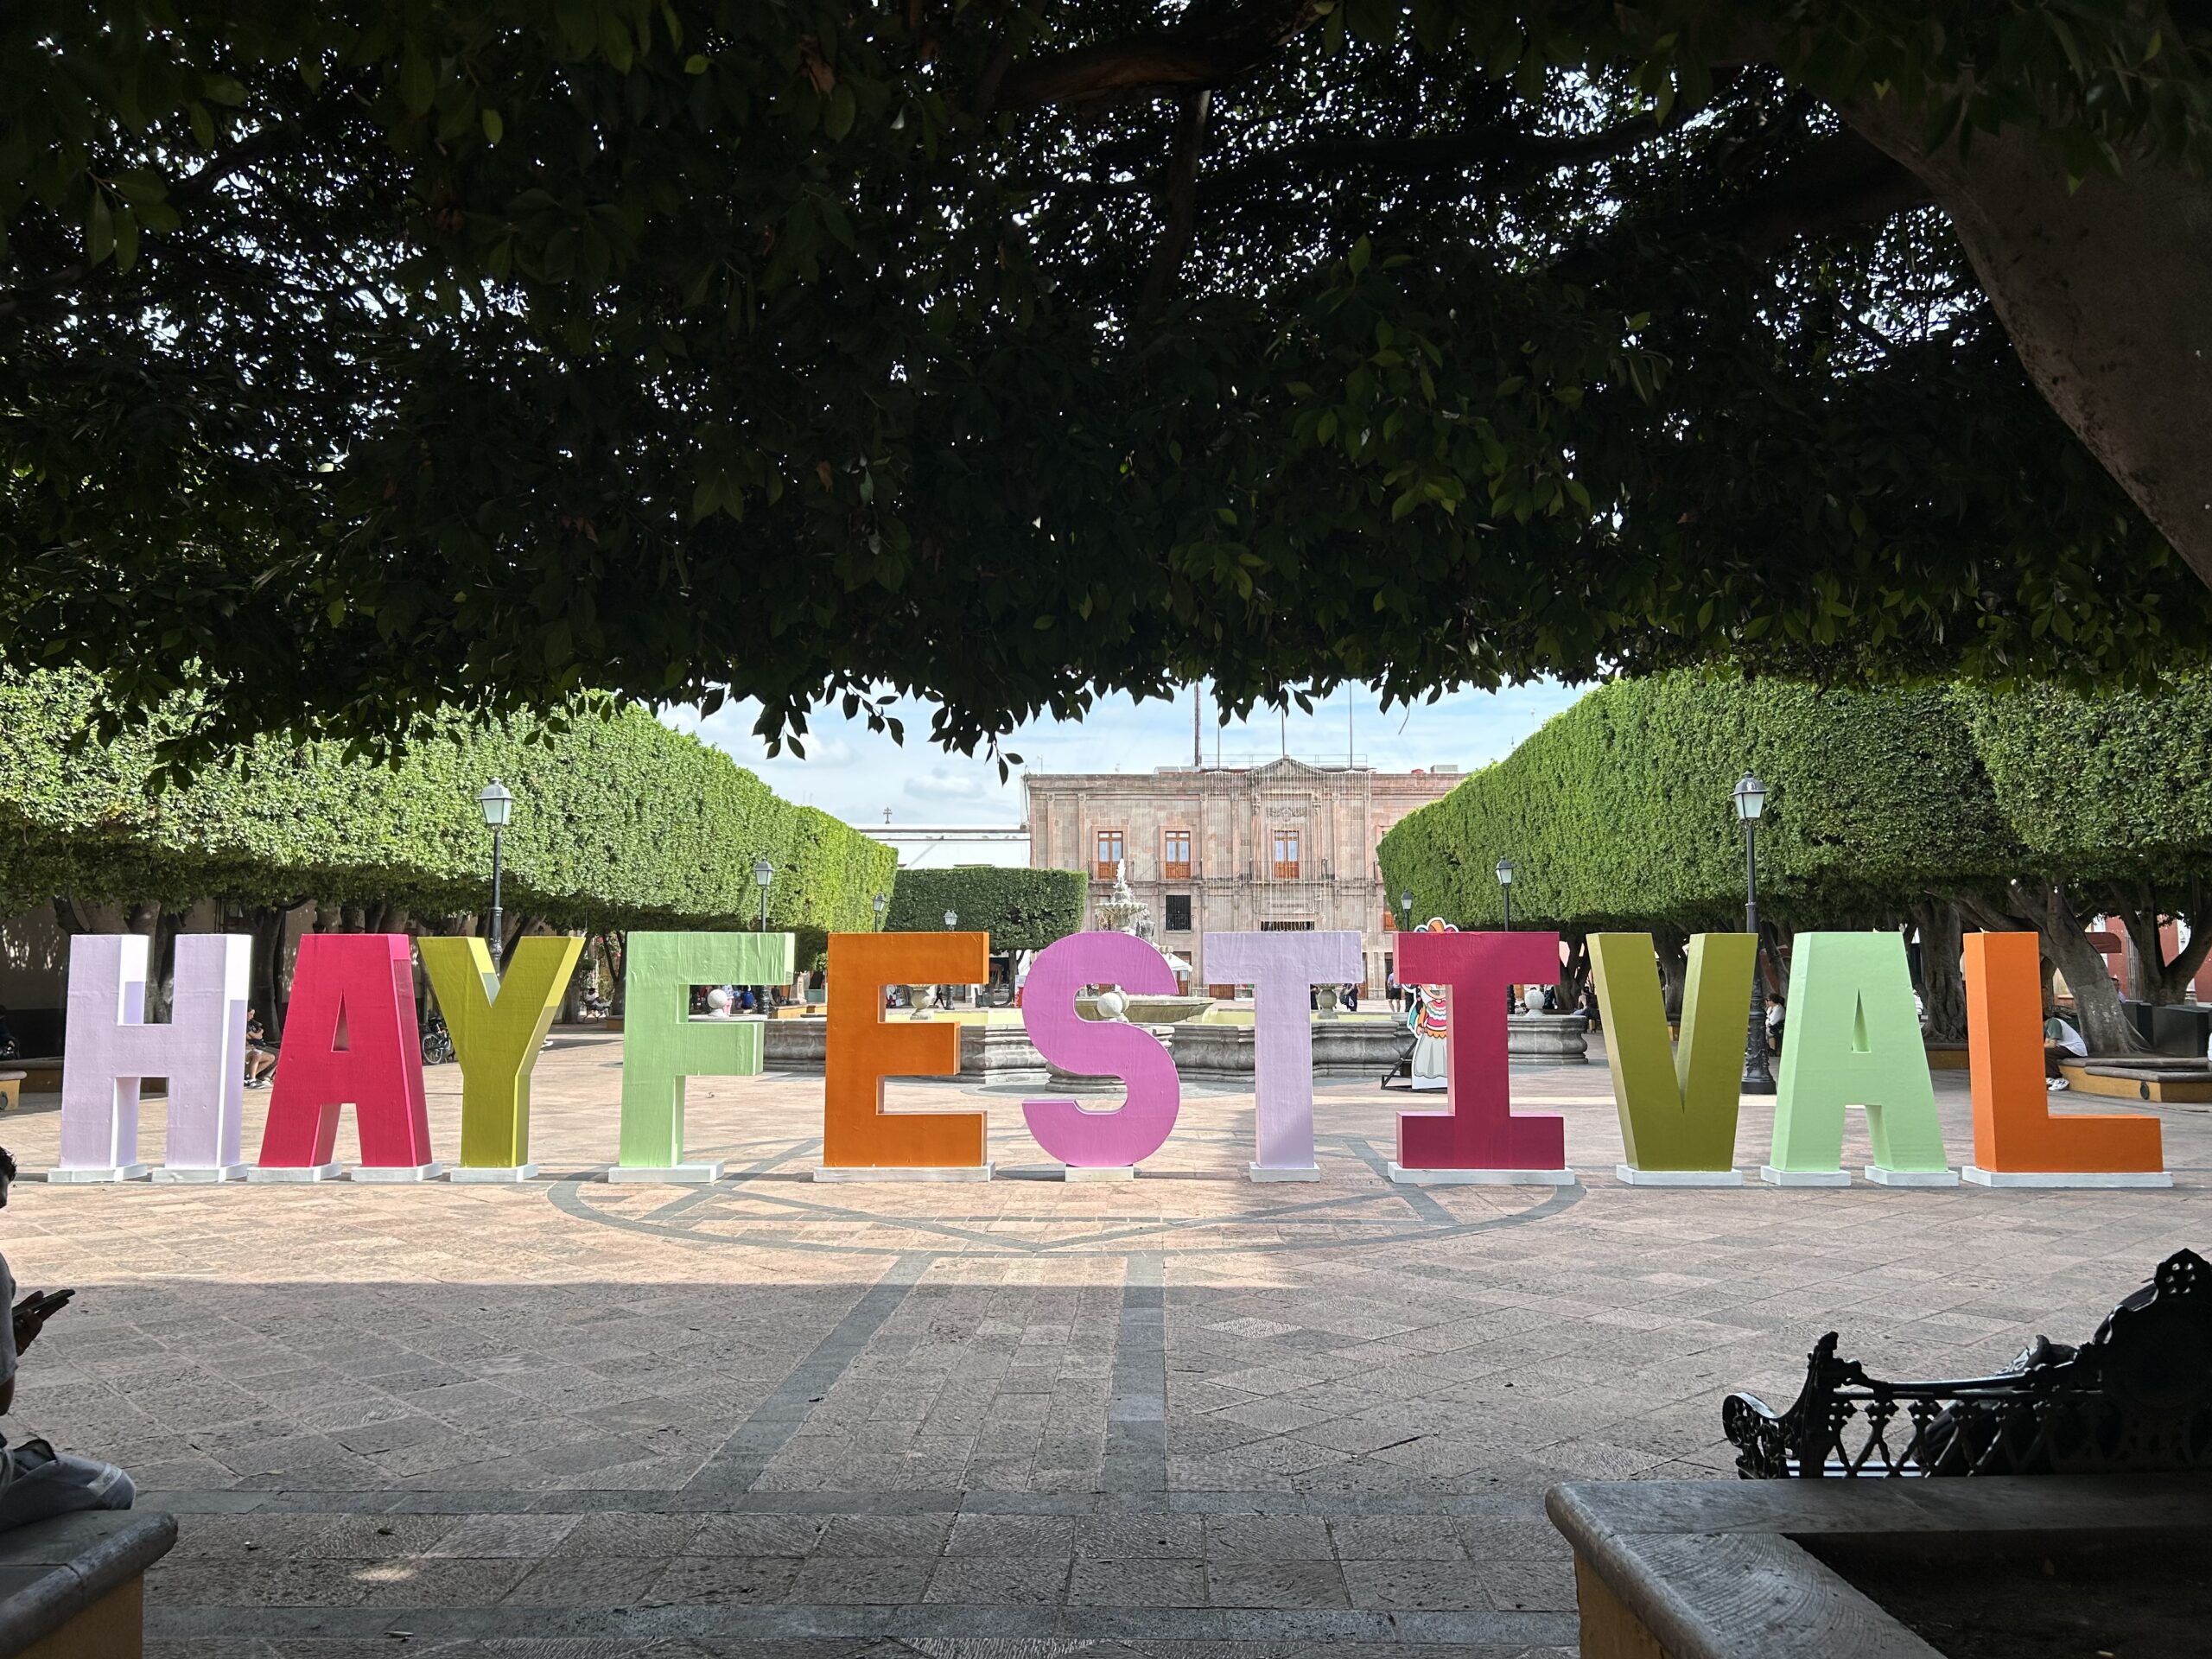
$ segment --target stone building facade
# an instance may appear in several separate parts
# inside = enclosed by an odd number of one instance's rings
[[[1440,798],[1461,780],[1457,767],[1385,774],[1364,766],[1318,766],[1286,757],[1252,767],[1175,767],[1135,774],[1027,773],[1024,779],[1032,867],[1082,869],[1091,878],[1090,925],[1098,903],[1110,895],[1116,862],[1158,925],[1160,944],[1194,965],[1193,985],[1208,985],[1201,945],[1204,932],[1306,929],[1361,932],[1367,994],[1380,995],[1392,964],[1391,901],[1385,896],[1376,855],[1380,837],[1407,814]]]

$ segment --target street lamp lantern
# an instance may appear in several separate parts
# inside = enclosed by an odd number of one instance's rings
[[[949,908],[944,914],[944,921],[945,928],[948,931],[957,930],[959,919],[957,912]]]
[[[489,952],[494,974],[503,972],[503,913],[501,898],[503,868],[503,832],[510,822],[513,796],[496,778],[480,791],[478,799],[482,816],[493,836],[492,899],[488,921]]]
[[[767,908],[769,890],[773,880],[774,871],[772,862],[765,855],[756,859],[753,867],[753,876],[759,892],[760,904],[760,931],[766,932],[767,923]]]
[[[1759,951],[1759,927],[1757,906],[1756,831],[1765,805],[1766,786],[1748,769],[1732,791],[1732,804],[1744,830],[1746,866],[1746,929],[1752,939],[1753,963],[1742,1090],[1747,1095],[1774,1095],[1777,1090],[1769,1062],[1766,1037],[1766,1001]]]
[[[880,892],[874,895],[873,907],[878,931],[881,930],[888,901],[886,895]]]
[[[1515,867],[1510,857],[1501,857],[1496,865],[1495,874],[1501,888],[1503,913],[1503,930],[1511,931],[1510,906],[1511,888],[1515,874]]]
[[[1738,817],[1747,824],[1756,821],[1762,817],[1767,792],[1765,785],[1748,769],[1732,790],[1732,798]]]
[[[1413,910],[1415,894],[1409,889],[1401,893],[1401,906],[1402,925],[1409,931],[1413,925]]]

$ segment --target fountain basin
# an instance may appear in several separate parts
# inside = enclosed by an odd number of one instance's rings
[[[1129,1023],[1149,1026],[1175,1024],[1203,1017],[1214,1005],[1211,997],[1147,995],[1123,992],[1127,1005],[1124,1016]],[[1086,1019],[1100,1019],[1096,996],[1077,996],[1077,1012]]]

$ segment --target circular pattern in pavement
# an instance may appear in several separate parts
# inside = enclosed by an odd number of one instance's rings
[[[1317,1184],[1248,1185],[1241,1170],[1148,1172],[1126,1185],[1071,1188],[1043,1170],[1000,1169],[991,1183],[817,1185],[799,1174],[818,1143],[806,1141],[747,1167],[738,1178],[692,1187],[616,1185],[582,1178],[557,1181],[546,1190],[555,1206],[582,1221],[688,1243],[878,1257],[921,1250],[976,1257],[1123,1258],[1135,1254],[1182,1255],[1264,1254],[1398,1246],[1542,1222],[1565,1212],[1584,1197],[1583,1187],[1404,1187],[1388,1181],[1381,1156],[1357,1137],[1320,1137],[1325,1180]],[[1075,1193],[1135,1199],[1103,1209],[1066,1200]]]

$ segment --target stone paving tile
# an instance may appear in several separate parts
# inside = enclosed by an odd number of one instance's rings
[[[1727,1478],[1719,1402],[1738,1386],[1786,1402],[1821,1330],[1878,1372],[1941,1376],[2000,1363],[2039,1332],[2073,1341],[2212,1212],[2212,1116],[2164,1111],[2173,1192],[1627,1191],[1611,1179],[1620,1145],[1600,1067],[1515,1072],[1523,1109],[1560,1111],[1580,1189],[1395,1189],[1376,1177],[1403,1097],[1326,1084],[1317,1100],[1322,1182],[1287,1190],[1249,1185],[1250,1097],[1194,1088],[1175,1135],[1138,1182],[1085,1187],[1019,1178],[963,1187],[817,1188],[819,1078],[696,1078],[690,1090],[691,1152],[757,1173],[709,1189],[616,1187],[585,1179],[613,1154],[617,1044],[563,1034],[540,1063],[532,1140],[550,1178],[522,1187],[17,1188],[0,1240],[24,1288],[74,1283],[81,1295],[27,1360],[7,1430],[113,1457],[181,1514],[180,1546],[148,1579],[156,1659],[406,1652],[555,1659],[1378,1659],[1407,1652],[1561,1659],[1573,1644],[1573,1574],[1541,1495],[1562,1478]],[[1046,1165],[1007,1098],[918,1082],[890,1085],[895,1108],[987,1109],[1002,1175]],[[29,1171],[54,1154],[54,1097],[30,1096],[4,1136]],[[1967,1142],[1964,1079],[1936,1082],[1955,1160]],[[433,1134],[452,1146],[459,1078],[431,1073]],[[1738,1162],[1758,1162],[1768,1108],[1747,1106]],[[1867,1161],[1863,1122],[1853,1122],[1846,1163]]]

